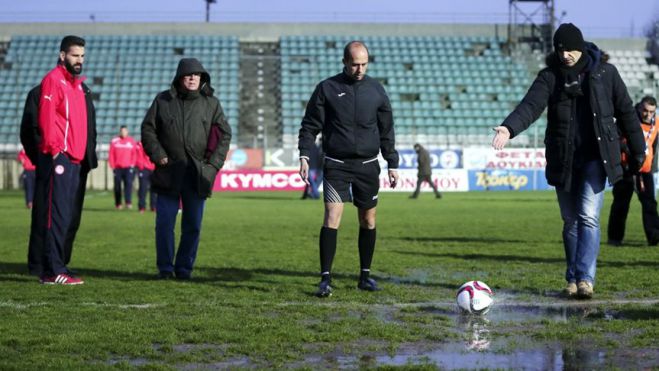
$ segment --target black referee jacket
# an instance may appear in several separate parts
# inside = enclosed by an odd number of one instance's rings
[[[399,157],[395,147],[395,138],[391,105],[384,89],[379,82],[367,76],[360,81],[354,80],[342,72],[318,84],[307,105],[299,134],[299,145],[300,157],[308,157],[318,134],[322,131],[322,143],[325,156],[341,160],[366,160],[374,158],[381,152],[390,169],[398,169]]]

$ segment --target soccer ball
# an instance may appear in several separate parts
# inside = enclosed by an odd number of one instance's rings
[[[482,315],[488,312],[493,302],[492,296],[493,294],[489,286],[480,281],[469,281],[462,285],[458,290],[456,300],[458,306],[463,312]]]

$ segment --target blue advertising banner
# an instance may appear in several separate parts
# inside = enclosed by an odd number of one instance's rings
[[[549,190],[554,188],[547,184],[544,170],[537,170],[485,169],[483,170],[468,170],[469,184],[469,191],[491,191],[514,190]]]
[[[434,169],[457,169],[462,168],[462,150],[445,150],[435,149],[429,151],[431,166]],[[412,149],[401,149],[403,150],[398,150],[400,158],[399,169],[417,169],[417,153]]]

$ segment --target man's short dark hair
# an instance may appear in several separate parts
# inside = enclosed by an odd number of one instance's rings
[[[77,46],[84,47],[85,45],[85,41],[83,38],[76,36],[72,35],[68,35],[63,38],[60,45],[60,51],[62,51],[66,53],[72,46]]]
[[[121,125],[120,128],[120,130],[125,129],[127,129],[127,126],[125,125]]]
[[[347,61],[351,61],[352,60],[352,56],[350,50],[353,45],[360,45],[364,47],[369,55],[370,56],[369,50],[364,42],[357,40],[353,40],[346,44],[344,48],[343,58]]]
[[[640,102],[642,105],[645,104],[647,104],[653,106],[657,106],[657,102],[655,98],[653,96],[649,96],[649,95],[643,97]]]

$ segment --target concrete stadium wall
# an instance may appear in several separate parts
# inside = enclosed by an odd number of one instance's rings
[[[21,165],[16,161],[12,159],[0,159],[0,190],[13,190],[22,188],[20,177],[23,171]],[[88,189],[101,190],[108,190],[113,188],[113,175],[106,161],[102,159],[99,163],[98,168],[91,171],[88,177],[87,185]],[[135,179],[135,183],[137,186],[137,179]]]

